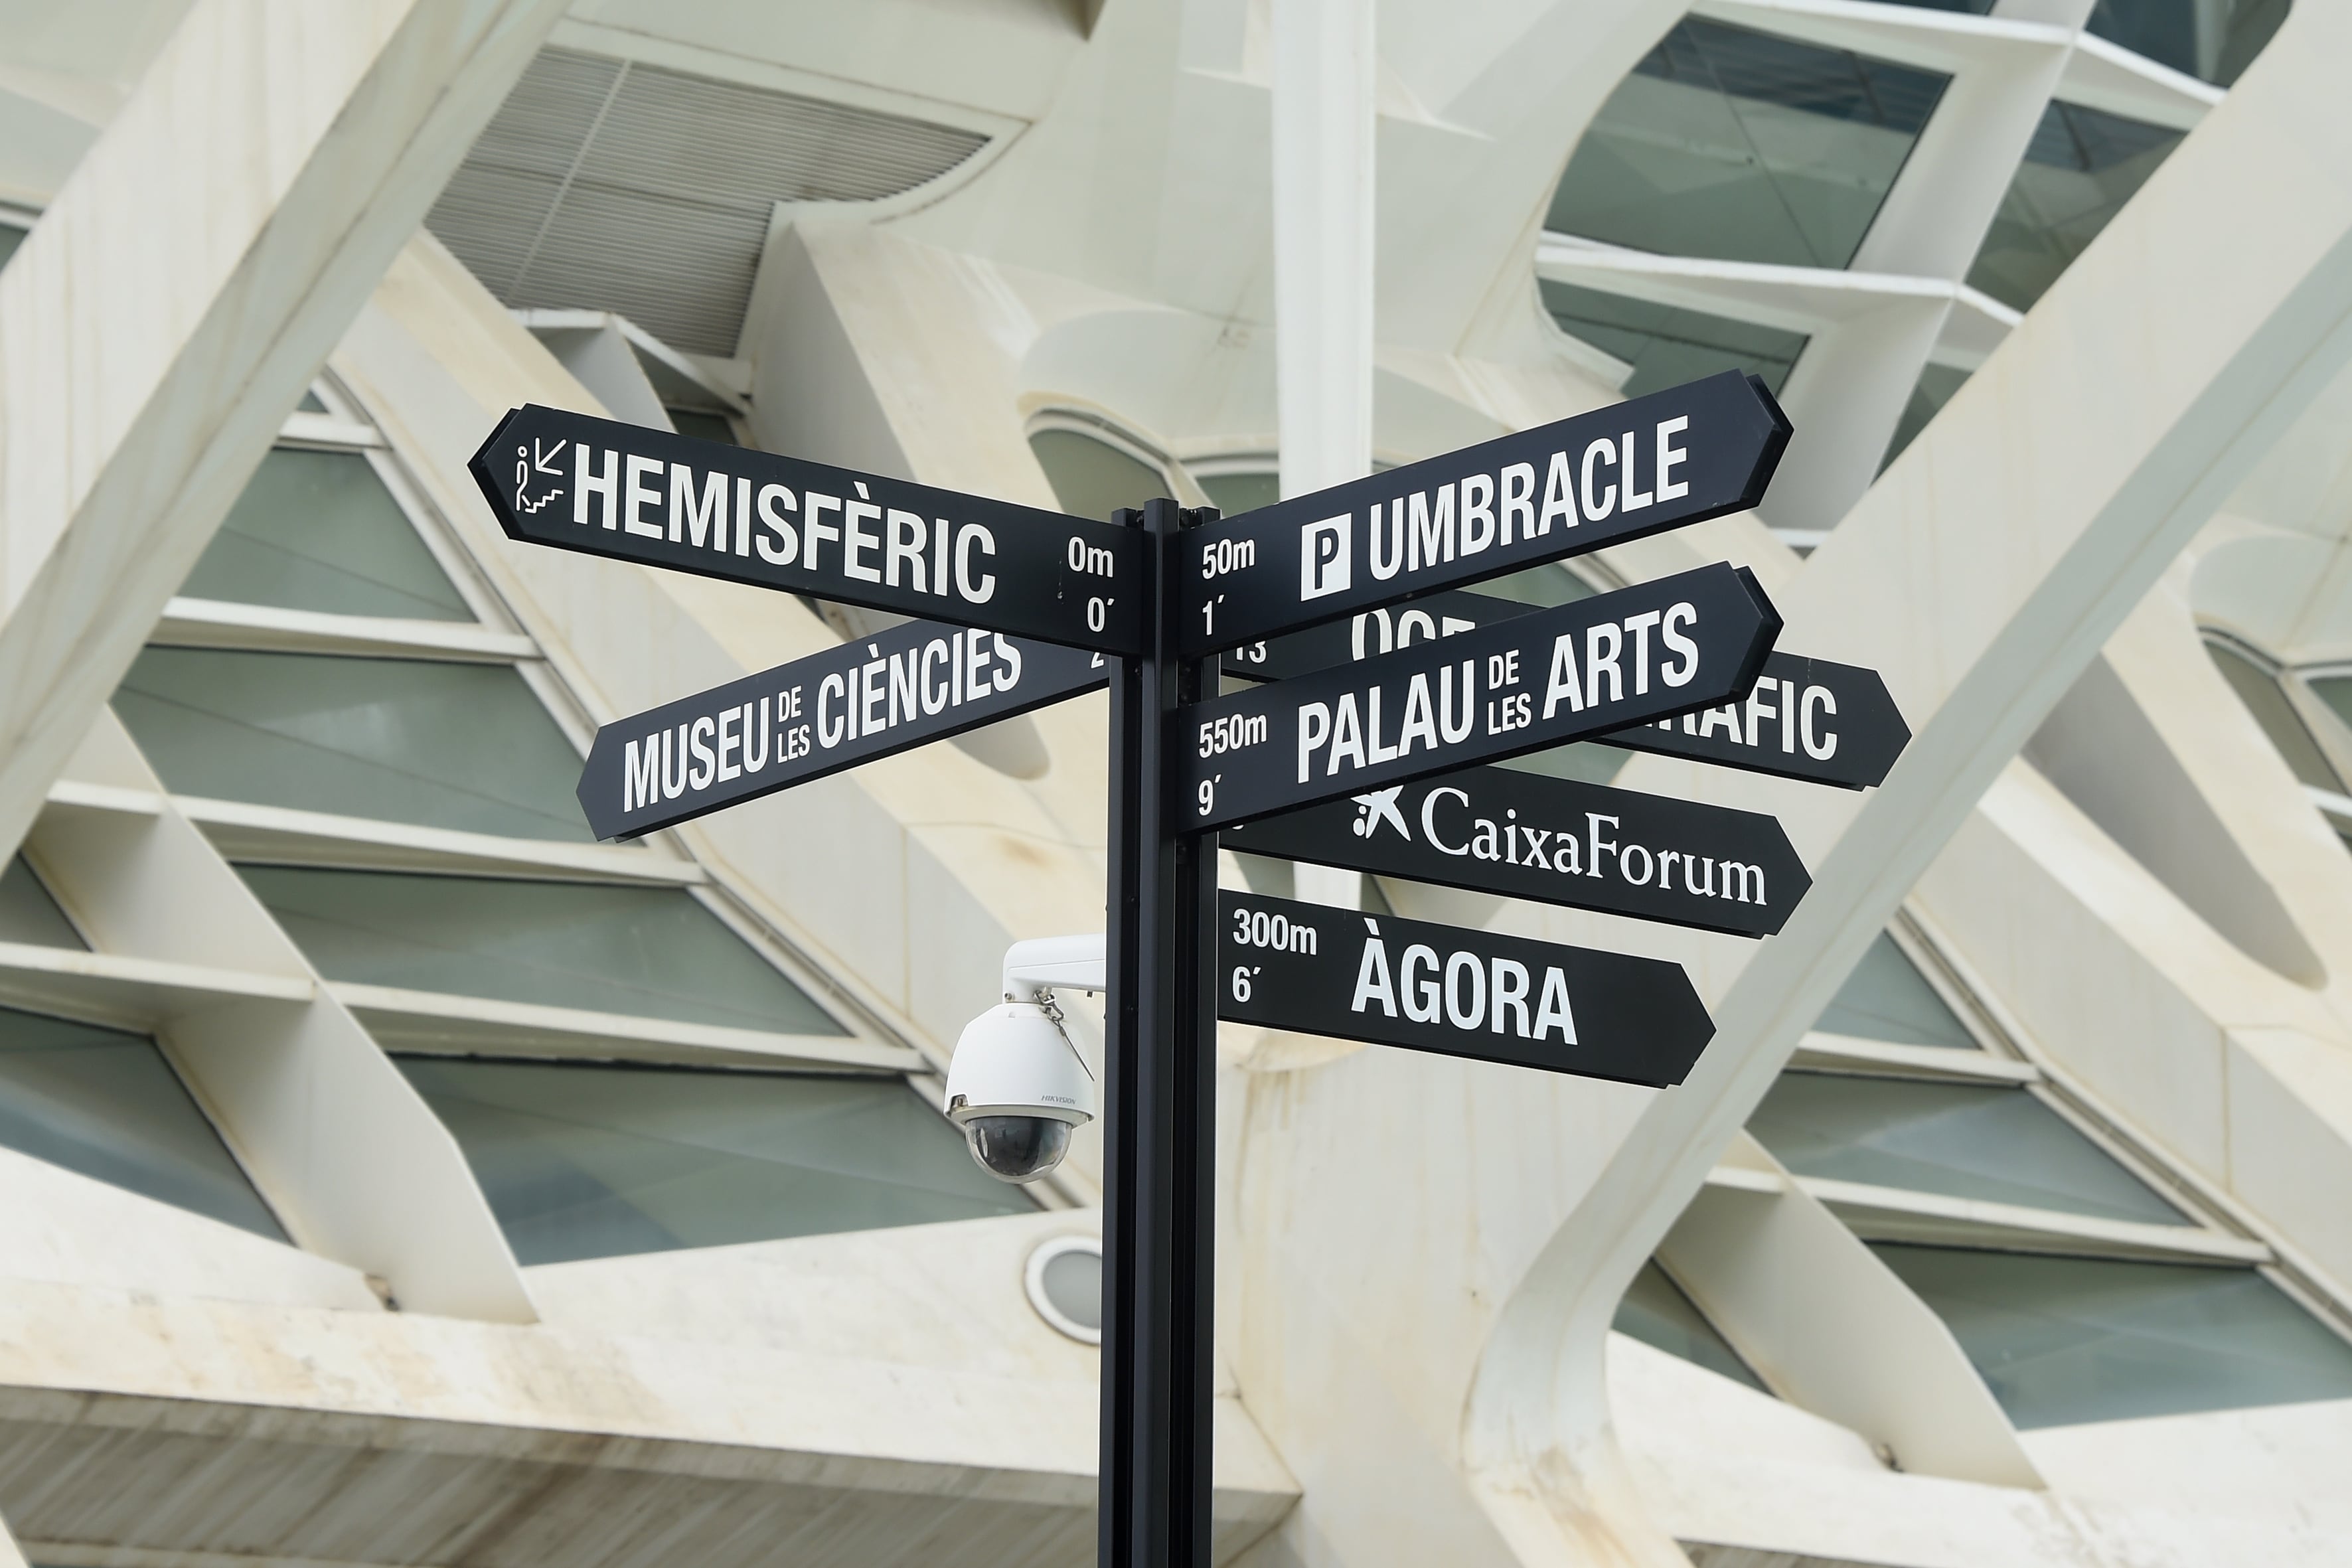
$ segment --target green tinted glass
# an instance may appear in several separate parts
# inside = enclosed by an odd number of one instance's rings
[[[2178,144],[2182,132],[2055,100],[2047,108],[1967,277],[1969,284],[2018,310],[2029,309],[2085,248]]]
[[[740,446],[731,424],[724,415],[713,411],[672,407],[665,410],[677,432],[683,436],[733,446]]]
[[[1544,305],[1562,330],[1633,367],[1622,389],[1629,397],[1676,385],[1728,369],[1755,374],[1777,395],[1808,340],[1802,334],[1610,294],[1547,279],[1539,284]]]
[[[2343,792],[2344,786],[2274,676],[2233,648],[2221,643],[2207,642],[2209,657],[2300,783],[2335,792]]]
[[[1925,428],[1968,379],[1970,372],[1931,363],[1923,368],[1890,443],[1881,468],[1893,461]]]
[[[152,1039],[101,1027],[9,1010],[0,1010],[0,1145],[114,1185],[278,1240],[285,1239],[283,1232]]]
[[[1873,1249],[1944,1320],[2015,1424],[2022,1429],[2352,1396],[2352,1348],[2253,1271],[2130,1261],[2095,1260],[1884,1244]]]
[[[0,872],[0,941],[87,951],[88,945],[20,853],[10,859],[4,872]]]
[[[1814,1027],[1823,1032],[1890,1043],[1974,1049],[1980,1047],[1957,1016],[1928,984],[1888,934],[1882,932],[1873,942]]]
[[[1616,1331],[1664,1352],[1766,1393],[1762,1381],[1656,1263],[1646,1261],[1621,1300],[1612,1325]]]
[[[27,237],[28,230],[0,223],[0,268],[4,268]]]
[[[365,616],[467,621],[475,617],[363,455],[282,447],[268,453],[183,586],[186,596]]]
[[[2086,25],[2090,32],[2178,70],[2223,87],[2232,84],[2284,22],[2289,8],[2288,0],[2096,0]]]
[[[1107,521],[1118,508],[1140,508],[1148,500],[1171,494],[1167,479],[1157,469],[1108,443],[1068,428],[1035,431],[1029,438],[1032,449],[1045,473],[1063,510],[1074,516]]]
[[[321,973],[335,980],[791,1034],[837,1035],[845,1032],[814,1003],[686,890],[302,868],[241,867],[240,873]]]
[[[1748,1130],[1796,1174],[2150,1224],[2188,1225],[2185,1217],[2052,1110],[2022,1089],[1943,1084],[1808,1072],[1783,1073],[1748,1121]]]
[[[175,793],[528,838],[588,840],[592,837],[574,795],[581,758],[519,673],[509,667],[151,647],[140,655],[114,699],[114,708],[166,784]]]
[[[1018,1190],[985,1175],[967,1154],[961,1136],[901,1080],[409,1058],[398,1063],[460,1142],[520,1260],[525,1265],[1033,1212]]]
[[[1656,253],[1826,268],[1847,266],[1948,82],[1944,76],[1694,17],[1678,24],[1610,96],[1579,144],[1553,196],[1547,227]]]
[[[1280,499],[1278,473],[1272,470],[1195,474],[1193,478],[1210,501],[1227,518],[1271,505]]]

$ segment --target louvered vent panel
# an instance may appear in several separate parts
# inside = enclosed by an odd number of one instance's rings
[[[509,306],[585,307],[619,311],[680,349],[731,354],[740,333],[772,204],[779,201],[863,201],[896,195],[944,174],[975,153],[985,137],[895,115],[565,50],[544,49],[522,78],[427,216],[428,226]]]

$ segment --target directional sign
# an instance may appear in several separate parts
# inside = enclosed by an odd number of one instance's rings
[[[470,460],[469,468],[509,538],[1104,652],[1139,654],[1144,623],[1141,537],[1131,529],[530,405],[510,412]]]
[[[1718,563],[1366,660],[1198,703],[1174,712],[1169,738],[1187,831],[1203,830],[1563,743],[1723,701],[1749,688],[1780,625],[1748,573]]]
[[[1187,531],[1177,551],[1182,595],[1178,630],[1181,655],[1194,658],[1543,563],[1750,508],[1759,502],[1790,435],[1788,422],[1760,381],[1729,372]]]
[[[1237,850],[1746,936],[1777,933],[1810,886],[1809,875],[1774,817],[1500,768],[1482,766],[1225,828],[1220,844]]]
[[[1105,684],[1109,672],[1104,656],[980,630],[912,622],[605,725],[595,737],[576,793],[592,827],[599,838],[635,837],[1035,709]]]
[[[1712,1022],[1680,966],[1672,963],[1276,899],[1225,893],[1220,900],[1217,990],[1220,1019],[1656,1087],[1680,1083],[1714,1034]]]
[[[1659,723],[1590,737],[1595,743],[1687,757],[1766,773],[1858,790],[1881,784],[1911,735],[1883,680],[1874,670],[1777,651],[1769,655],[1752,690],[1733,702]],[[1225,653],[1224,672],[1253,679],[1282,679],[1530,615],[1536,606],[1482,594],[1448,591],[1394,611],[1384,608]]]

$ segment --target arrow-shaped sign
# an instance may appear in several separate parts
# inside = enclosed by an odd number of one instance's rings
[[[1770,395],[1755,377],[1726,373],[1294,499],[1188,531],[1177,553],[1184,597],[1177,628],[1183,658],[1196,658],[1406,600],[1756,506],[1786,446],[1791,428]]]
[[[576,794],[598,838],[634,837],[1041,707],[1105,684],[1109,672],[1104,656],[980,630],[911,622],[604,725],[596,734]]]
[[[1672,963],[1271,898],[1227,893],[1220,897],[1217,990],[1220,1019],[1655,1087],[1680,1083],[1713,1036],[1712,1022],[1681,967]]]
[[[1223,829],[1219,842],[1231,849],[1735,934],[1760,937],[1779,931],[1810,886],[1810,875],[1772,816],[1496,767],[1480,766]]]
[[[1140,653],[1143,619],[1142,539],[1136,530],[532,405],[510,412],[470,460],[469,469],[509,537],[520,540],[1111,654]]]
[[[1371,658],[1191,705],[1173,713],[1169,739],[1188,830],[1203,830],[1553,746],[1723,702],[1751,685],[1779,629],[1780,620],[1749,574],[1718,563]]]
[[[1880,676],[1874,670],[1776,650],[1768,658],[1753,689],[1723,705],[1665,722],[1590,737],[1594,743],[1686,757],[1756,772],[1853,789],[1879,785],[1907,743],[1911,733]],[[1224,673],[1252,679],[1277,681],[1533,614],[1533,605],[1481,594],[1448,591],[1396,610],[1384,608],[1225,653]]]

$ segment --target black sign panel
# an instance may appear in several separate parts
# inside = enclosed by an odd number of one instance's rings
[[[1907,743],[1911,732],[1876,671],[1775,650],[1768,658],[1753,689],[1732,703],[1651,725],[1590,738],[1596,743],[1686,757],[1761,773],[1858,790],[1880,784]],[[1535,606],[1486,595],[1449,591],[1393,610],[1386,608],[1226,652],[1224,672],[1249,679],[1283,679],[1532,614]]]
[[[1778,932],[1810,886],[1809,875],[1775,818],[1767,816],[1488,766],[1465,770],[1227,828],[1219,842],[1232,849],[1740,935],[1761,936]]]
[[[1723,701],[1749,688],[1780,627],[1778,616],[1746,572],[1718,563],[1365,660],[1195,704],[1171,715],[1169,745],[1178,761],[1175,785],[1190,830],[1207,829],[1559,744]]]
[[[598,838],[635,837],[1035,709],[1105,684],[1110,670],[1104,656],[976,629],[913,622],[602,726],[595,737],[576,794]]]
[[[1666,962],[1276,899],[1226,893],[1219,899],[1218,1016],[1224,1020],[1655,1087],[1680,1083],[1714,1034],[1713,1023],[1680,966]]]
[[[1144,619],[1141,535],[1128,528],[530,405],[508,415],[468,466],[509,538],[1099,651],[1139,654]]]
[[[1179,619],[1180,653],[1193,658],[1347,616],[1756,506],[1789,439],[1790,426],[1768,391],[1753,377],[1728,372],[1187,531],[1176,552],[1185,605]]]

